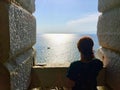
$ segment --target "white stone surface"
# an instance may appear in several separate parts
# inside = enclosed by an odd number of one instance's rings
[[[34,17],[33,18],[32,14],[29,13],[25,10],[13,4],[11,4],[8,9],[9,11],[9,26],[10,42],[10,56],[11,58],[29,49],[30,47],[31,49],[34,44],[35,44],[36,40],[36,21]]]
[[[101,48],[102,53],[104,53],[104,57],[103,61],[106,66],[106,76],[105,74],[106,78],[105,76],[106,80],[106,84],[110,87],[113,89],[111,90],[119,90],[120,88],[120,54],[119,53],[115,53],[115,52],[105,48]]]
[[[6,62],[5,65],[8,69],[10,73],[11,85],[11,90],[27,90],[29,86],[30,82],[31,69],[33,65],[33,60],[34,54],[32,49],[29,50],[18,56],[14,59],[10,60],[8,61],[10,62]]]
[[[115,8],[117,9],[114,9],[108,12],[102,14],[99,18],[98,24],[97,29],[98,27],[97,33],[100,45],[103,47],[108,48],[115,51],[120,52],[120,8]]]

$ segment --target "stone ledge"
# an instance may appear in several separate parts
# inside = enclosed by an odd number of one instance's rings
[[[66,74],[68,67],[46,67],[34,66],[32,69],[32,79],[31,88],[35,88],[39,87],[44,88],[41,90],[46,90],[47,87],[47,90],[50,90],[50,88],[59,87],[57,88],[64,87],[65,85]],[[98,86],[104,86],[105,84],[105,77],[104,79],[105,75],[105,69],[101,70],[101,71],[97,79],[98,79]]]

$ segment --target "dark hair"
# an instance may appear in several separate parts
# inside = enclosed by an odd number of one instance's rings
[[[87,37],[89,36],[85,36],[81,38],[80,39],[77,44],[77,47],[79,51],[80,52],[87,58],[93,58],[94,56],[93,49],[94,43],[92,39],[93,38]]]

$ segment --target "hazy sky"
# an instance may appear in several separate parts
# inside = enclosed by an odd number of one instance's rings
[[[98,5],[98,0],[36,0],[36,10],[34,14],[35,18],[36,16],[37,26],[37,32],[44,33],[79,33],[96,33],[97,28],[98,10],[97,11]]]

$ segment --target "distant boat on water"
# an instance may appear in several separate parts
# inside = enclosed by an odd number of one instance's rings
[[[47,47],[47,49],[50,49],[50,47]]]

